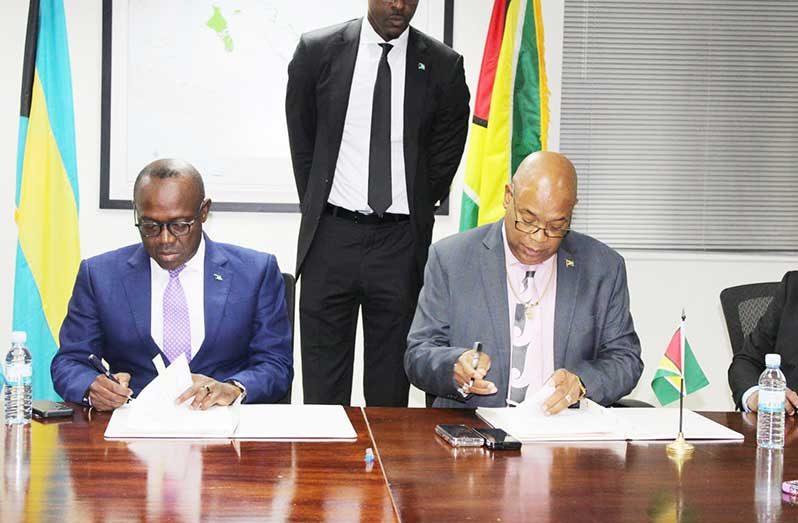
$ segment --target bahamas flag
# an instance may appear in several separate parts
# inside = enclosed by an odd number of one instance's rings
[[[535,151],[546,149],[548,126],[548,93],[544,58],[542,10],[540,0],[495,0],[486,40],[477,92],[466,166],[465,183],[461,209],[460,231],[498,220],[504,214],[503,203],[504,185],[508,182],[523,158]]]
[[[78,204],[79,200],[70,66],[63,0],[30,0],[23,72],[16,180],[16,206],[15,219],[18,230],[14,293],[13,329],[28,332],[28,344],[33,356],[33,398],[38,399],[58,399],[53,389],[49,369],[51,360],[57,349],[58,334],[65,315],[80,261],[78,226]]]
[[[679,399],[680,395],[682,376],[684,379],[684,395],[690,394],[708,385],[708,380],[699,365],[687,340],[685,335],[684,320],[674,334],[661,360],[651,384],[652,388],[660,403],[665,405]]]

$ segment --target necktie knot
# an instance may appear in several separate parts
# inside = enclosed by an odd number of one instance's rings
[[[177,278],[181,272],[185,269],[186,265],[185,264],[175,269],[169,270],[168,271],[170,279],[170,280],[173,279]]]
[[[392,49],[393,45],[388,43],[379,43],[381,44],[377,44],[382,48],[382,58],[387,60],[387,56],[391,49]]]

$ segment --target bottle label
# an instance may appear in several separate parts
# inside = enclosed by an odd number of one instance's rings
[[[29,382],[32,374],[31,366],[25,365],[5,365],[5,378],[7,383],[11,385],[17,384],[21,382],[25,383]]]
[[[782,412],[784,409],[785,395],[785,391],[764,390],[760,390],[758,394],[758,412],[775,413]]]

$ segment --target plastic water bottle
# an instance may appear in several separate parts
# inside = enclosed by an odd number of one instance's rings
[[[759,447],[768,448],[784,448],[785,400],[786,379],[780,368],[780,354],[767,354],[765,359],[766,369],[761,375],[759,379],[757,426],[757,443]]]
[[[5,425],[13,425],[30,424],[32,416],[32,384],[32,357],[26,345],[26,333],[21,331],[14,331],[12,335],[11,349],[7,353],[4,364],[4,374],[6,383],[4,400],[5,406]]]

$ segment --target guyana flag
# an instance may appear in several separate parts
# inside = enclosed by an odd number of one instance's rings
[[[53,389],[50,374],[50,363],[58,347],[58,334],[65,315],[80,261],[78,219],[78,205],[79,201],[70,63],[63,0],[30,0],[23,70],[16,178],[15,219],[18,231],[14,288],[13,329],[27,332],[27,341],[33,357],[33,399],[59,399]]]
[[[660,403],[665,405],[679,399],[682,376],[685,380],[684,387],[685,395],[690,394],[708,385],[708,380],[700,367],[684,334],[684,321],[674,334],[661,360],[651,384],[652,388]]]
[[[548,94],[544,56],[543,20],[540,0],[495,0],[485,45],[477,91],[466,165],[465,184],[461,209],[460,231],[498,220],[504,214],[503,203],[504,185],[508,182],[522,160],[533,152],[546,149],[548,125]]]

